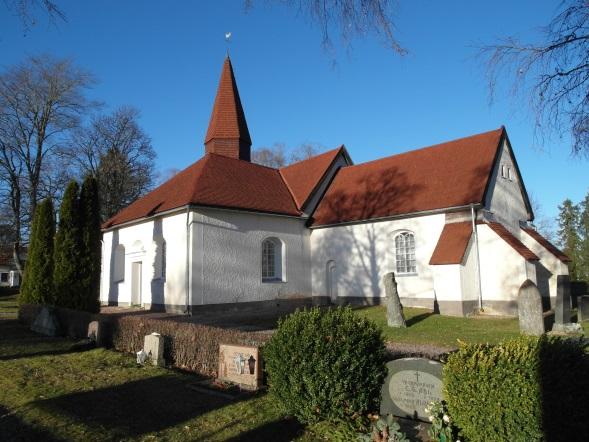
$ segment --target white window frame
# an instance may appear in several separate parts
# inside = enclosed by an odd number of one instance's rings
[[[393,239],[394,255],[394,261],[395,275],[402,276],[406,276],[417,275],[416,244],[415,235],[412,231],[404,230],[395,234]],[[407,242],[410,238],[410,243],[408,247]]]
[[[260,264],[261,279],[263,283],[270,283],[285,282],[286,280],[285,251],[286,247],[283,241],[275,237],[268,237],[263,240],[261,245]],[[272,244],[273,248],[273,252],[272,261],[267,261],[266,254],[266,245]],[[271,274],[267,271],[270,263],[274,271]]]

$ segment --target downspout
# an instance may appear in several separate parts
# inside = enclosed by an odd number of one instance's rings
[[[476,251],[476,258],[478,282],[478,288],[479,294],[478,299],[479,311],[483,311],[482,294],[481,270],[480,259],[479,245],[478,236],[476,225],[476,216],[474,206],[475,205],[471,204],[471,214],[472,230],[474,235]]]
[[[186,213],[186,251],[185,274],[185,286],[186,298],[185,302],[186,306],[184,313],[191,317],[192,313],[191,310],[190,283],[190,255],[191,243],[190,241],[191,237],[190,230],[191,226],[194,222],[194,220],[190,220],[190,208],[191,207],[187,206]]]

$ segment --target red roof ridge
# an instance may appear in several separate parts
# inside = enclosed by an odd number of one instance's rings
[[[516,237],[502,224],[498,222],[490,221],[477,221],[477,224],[482,225],[486,224],[499,236],[513,248],[517,252],[528,261],[538,261],[541,259],[534,253],[524,244]]]
[[[423,151],[443,147],[451,143],[463,141],[476,137],[490,135],[496,132],[502,134],[506,127],[502,126],[500,128],[467,136],[449,140],[438,143],[431,145],[402,152],[384,157],[353,165],[348,167],[357,167],[367,165],[389,159],[393,158],[397,158],[417,153]]]
[[[522,227],[520,228],[529,235],[549,252],[562,262],[564,263],[571,262],[571,259],[563,252],[542,235],[536,230],[530,227]]]

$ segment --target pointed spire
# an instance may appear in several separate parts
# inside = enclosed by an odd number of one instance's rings
[[[246,121],[229,56],[227,56],[224,63],[218,89],[205,140],[205,149],[207,153],[213,153],[243,160],[250,161],[251,140]]]

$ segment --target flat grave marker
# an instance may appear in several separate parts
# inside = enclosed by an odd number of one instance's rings
[[[261,386],[262,378],[259,349],[256,347],[221,344],[219,347],[219,362],[218,379],[221,381],[230,382],[238,385],[245,389],[256,390]]]
[[[425,409],[430,402],[442,400],[442,365],[438,362],[422,358],[405,358],[391,361],[387,363],[388,374],[382,388],[381,415],[390,414],[400,417],[414,419],[429,422]]]

